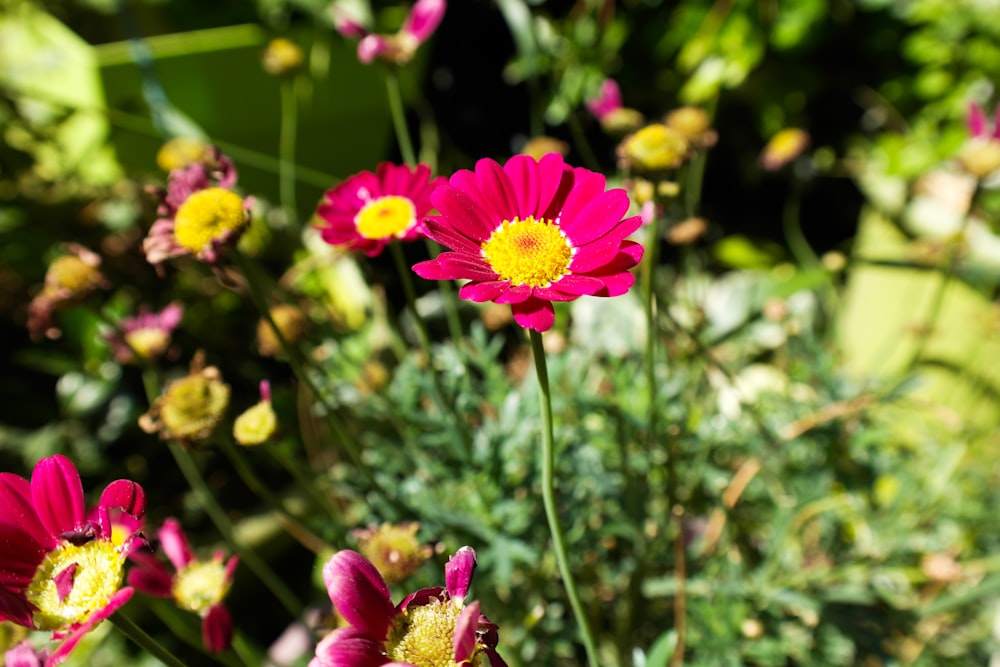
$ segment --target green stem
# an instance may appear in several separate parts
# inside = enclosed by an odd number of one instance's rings
[[[294,83],[294,79],[285,79],[280,83],[281,107],[279,162],[280,197],[282,208],[290,222],[298,223],[296,200],[296,143],[298,110]]]
[[[168,667],[185,667],[185,663],[181,661],[119,610],[109,618],[112,624],[131,640],[145,651],[159,660]]]
[[[287,523],[287,532],[304,546],[315,553],[320,553],[332,547],[292,515],[259,478],[242,453],[229,438],[220,438],[219,443],[225,454],[230,460],[244,484],[281,516],[283,521]],[[325,505],[317,509],[326,509]]]
[[[406,297],[409,309],[413,319],[421,348],[429,366],[432,383],[432,397],[441,413],[445,418],[452,433],[452,439],[457,453],[467,460],[471,455],[471,439],[462,426],[463,423],[456,412],[454,403],[449,403],[444,400],[444,393],[438,373],[434,368],[429,336],[425,322],[418,312],[416,304],[416,295],[409,268],[406,263],[400,243],[390,243],[389,245]]]
[[[406,120],[398,74],[398,70],[391,66],[386,68],[386,84],[391,114],[397,139],[402,157],[405,163],[412,166],[417,164],[416,157]]]
[[[168,447],[182,473],[201,505],[231,549],[240,556],[241,560],[265,585],[292,616],[297,619],[302,618],[303,606],[296,596],[255,551],[238,540],[231,522],[205,482],[195,462],[188,451],[177,441],[168,441]]]
[[[554,473],[555,453],[552,408],[547,368],[541,334],[530,328],[529,333],[538,381],[542,424],[542,446],[541,453],[542,493],[543,503],[551,535],[555,556],[565,590],[576,619],[586,651],[590,667],[599,667],[597,647],[570,568],[568,554],[556,507]]]
[[[463,331],[459,309],[459,304],[458,297],[450,281],[438,281],[438,287],[443,297],[447,322],[450,336],[457,346],[463,337]],[[437,246],[430,240],[426,238],[426,244],[429,256],[433,259],[437,257],[438,253]]]
[[[785,206],[783,218],[783,229],[786,241],[793,256],[801,267],[809,269],[820,266],[821,262],[802,231],[800,213],[801,187],[797,179]]]

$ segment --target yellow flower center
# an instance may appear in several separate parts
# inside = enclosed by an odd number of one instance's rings
[[[232,191],[221,188],[208,188],[194,193],[188,197],[178,210],[174,219],[174,237],[178,244],[194,253],[201,252],[214,240],[223,238],[227,232],[237,232],[249,223],[242,199]]]
[[[460,608],[448,601],[434,600],[428,604],[410,608],[394,619],[386,640],[387,654],[392,661],[408,663],[418,667],[455,667],[454,631]]]
[[[211,430],[221,418],[228,404],[229,396],[229,387],[225,383],[199,375],[191,375],[172,382],[165,395],[160,412],[160,417],[167,431],[175,437],[184,438],[197,438],[206,437]]]
[[[234,423],[233,436],[240,445],[249,446],[263,444],[272,436],[277,426],[277,418],[270,401],[261,401],[238,416]]]
[[[159,356],[165,351],[170,340],[170,337],[164,330],[156,328],[142,328],[125,334],[124,339],[137,356],[143,359],[151,359]]]
[[[574,251],[567,238],[558,225],[549,220],[536,220],[532,215],[524,220],[503,221],[482,246],[482,255],[499,276],[515,285],[527,285],[533,287],[547,286],[569,273],[569,267]]]
[[[401,196],[391,195],[374,199],[365,204],[355,217],[355,223],[358,233],[362,236],[369,239],[381,239],[394,236],[401,236],[416,223],[415,210],[412,200]]]
[[[193,561],[182,569],[176,575],[172,589],[172,593],[178,605],[182,608],[200,615],[205,613],[224,598],[229,588],[229,583],[226,578],[225,566],[221,561],[213,559],[208,561]]]
[[[111,596],[120,588],[123,577],[124,556],[110,540],[96,539],[79,546],[67,543],[60,546],[48,554],[39,566],[32,581],[25,591],[26,597],[37,609],[33,617],[38,629],[51,631],[60,630],[86,621],[92,613],[106,606]]]

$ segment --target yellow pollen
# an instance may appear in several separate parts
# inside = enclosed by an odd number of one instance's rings
[[[414,206],[411,200],[401,196],[391,195],[374,199],[365,204],[355,217],[355,223],[358,233],[362,236],[369,239],[382,239],[390,237],[400,237],[416,223]]]
[[[454,631],[460,608],[448,601],[434,600],[428,604],[410,608],[394,619],[386,640],[387,654],[392,661],[408,663],[418,667],[455,667]]]
[[[206,437],[222,417],[228,403],[230,391],[228,385],[214,378],[208,378],[201,374],[183,377],[173,382],[167,389],[160,412],[160,417],[165,427],[174,437],[187,438],[197,438]]]
[[[208,188],[194,193],[188,197],[178,210],[174,219],[174,237],[178,244],[194,253],[200,253],[214,240],[223,238],[227,232],[239,232],[249,223],[243,200],[234,192],[221,188]]]
[[[205,613],[213,606],[221,602],[229,590],[230,582],[227,581],[225,567],[221,561],[213,559],[208,561],[193,561],[182,569],[176,574],[172,590],[173,595],[179,607],[201,615]]]
[[[84,622],[96,611],[106,606],[111,596],[120,588],[123,577],[124,556],[110,540],[96,539],[79,546],[67,543],[60,546],[48,554],[39,566],[32,581],[25,591],[26,598],[38,609],[33,616],[38,630],[56,631]],[[55,577],[76,564],[68,594],[60,600]]]
[[[508,280],[514,285],[527,285],[533,287],[545,287],[567,275],[574,250],[566,236],[555,222],[548,220],[536,220],[532,215],[523,220],[503,221],[482,246],[482,255],[501,279]]]
[[[125,334],[124,339],[137,356],[143,359],[151,359],[157,357],[165,351],[170,341],[170,336],[163,329],[155,328],[142,328]]]

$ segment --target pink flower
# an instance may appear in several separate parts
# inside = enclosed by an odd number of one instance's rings
[[[419,47],[434,33],[443,18],[447,5],[446,0],[417,0],[398,32],[394,34],[376,34],[368,32],[355,18],[350,16],[340,5],[335,4],[332,10],[336,29],[342,36],[353,39],[361,38],[358,47],[358,59],[365,64],[369,64],[377,58],[398,65],[403,65],[411,60]]]
[[[375,173],[365,171],[349,178],[324,194],[324,199],[317,209],[317,215],[327,224],[319,227],[323,239],[328,243],[362,251],[369,256],[377,256],[392,240],[411,241],[419,237],[423,231],[421,220],[431,209],[430,196],[432,191],[447,180],[442,177],[430,179],[430,168],[422,164],[414,168],[384,162],[378,165]]]
[[[194,556],[177,519],[168,519],[158,532],[159,541],[174,570],[169,569],[149,551],[135,551],[129,556],[137,565],[129,572],[128,581],[135,589],[150,595],[174,599],[179,607],[199,615],[202,619],[202,637],[205,647],[211,652],[222,652],[230,646],[233,631],[230,613],[222,602],[230,589],[234,572],[238,564],[238,556],[233,556],[226,563],[223,551],[217,551],[210,560],[198,560]]]
[[[19,643],[6,651],[4,657],[4,663],[5,667],[43,667],[48,657],[48,649],[37,650],[29,641],[26,640]]]
[[[465,602],[477,557],[472,547],[461,547],[445,566],[446,587],[423,589],[407,596],[397,605],[393,607],[387,585],[372,563],[356,552],[347,550],[336,553],[323,568],[324,581],[337,613],[351,625],[336,629],[320,642],[308,667],[421,667],[444,664],[481,664],[477,660],[485,658],[492,667],[507,667],[495,649],[498,638],[496,626],[480,613],[479,602]]]
[[[970,103],[967,114],[967,125],[970,135],[975,139],[996,140],[1000,140],[1000,104],[995,110],[993,124],[990,123],[983,107],[976,103]]]
[[[137,315],[123,319],[119,324],[120,332],[111,333],[107,335],[115,360],[120,364],[137,362],[137,357],[146,360],[154,360],[167,351],[173,331],[180,323],[183,313],[183,307],[177,303],[171,303],[158,313],[142,308]]]
[[[86,633],[122,606],[132,596],[133,588],[121,587],[126,557],[132,546],[144,512],[144,492],[138,484],[127,480],[117,480],[106,487],[90,520],[85,510],[81,480],[74,464],[64,456],[58,455],[41,460],[35,467],[30,481],[10,473],[0,474],[0,618],[33,629],[51,631],[54,639],[63,639],[62,643],[46,661],[47,667],[61,663]],[[133,533],[114,535],[114,526],[133,525]],[[117,520],[127,514],[129,521]]]
[[[237,173],[231,160],[213,146],[206,151],[206,158],[170,172],[166,189],[153,192],[161,199],[157,209],[159,217],[153,224],[143,242],[143,250],[149,263],[157,267],[168,259],[184,255],[191,255],[210,264],[217,263],[225,246],[236,242],[249,223],[250,198],[243,199],[231,190],[237,179]]]
[[[488,158],[478,161],[474,171],[460,170],[451,177],[449,184],[436,189],[430,200],[441,214],[425,219],[426,235],[454,251],[441,253],[436,259],[416,264],[412,269],[422,277],[433,280],[456,279],[470,281],[460,288],[460,297],[477,302],[510,303],[516,323],[543,333],[554,325],[553,301],[572,301],[583,295],[611,297],[623,294],[635,283],[629,270],[639,262],[644,251],[639,244],[624,239],[642,225],[640,216],[621,219],[629,207],[629,198],[624,189],[607,190],[604,175],[566,165],[561,155],[552,152],[538,161],[526,155],[513,156],[503,167]]]
[[[599,120],[603,120],[611,114],[623,108],[622,98],[618,84],[612,79],[603,79],[597,96],[586,101],[587,110]]]

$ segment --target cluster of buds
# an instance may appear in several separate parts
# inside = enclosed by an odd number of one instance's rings
[[[407,64],[412,60],[418,49],[435,31],[443,18],[446,8],[446,0],[417,0],[408,14],[401,28],[394,34],[379,34],[370,32],[365,26],[363,18],[351,12],[351,4],[341,1],[332,3],[330,10],[336,31],[346,38],[359,40],[357,51],[359,60],[366,65],[378,60],[400,66]]]

